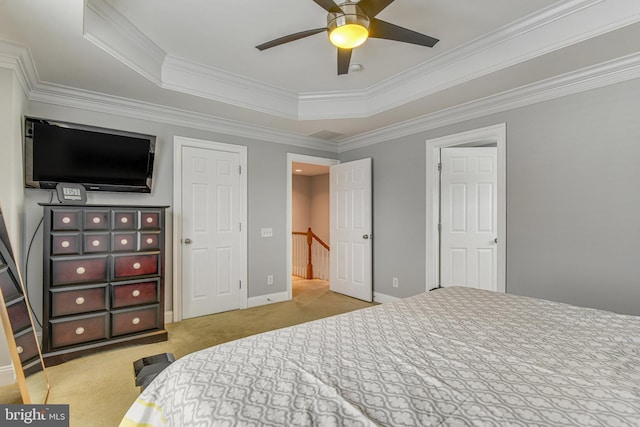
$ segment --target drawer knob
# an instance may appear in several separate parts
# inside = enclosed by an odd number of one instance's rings
[[[122,222],[120,223],[126,224],[128,222],[128,218],[126,217],[122,217],[120,221]]]
[[[21,346],[17,346],[16,349],[18,354],[22,354],[24,352],[24,348]]]
[[[81,305],[84,304],[85,300],[85,298],[83,297],[77,297],[75,301],[75,302],[77,305]]]
[[[93,240],[92,242],[92,246],[94,247],[96,247],[100,246],[100,241],[96,239],[97,240]]]
[[[153,218],[151,217],[147,217],[146,220],[146,222],[150,224],[153,223]]]
[[[136,317],[132,319],[132,324],[136,325],[140,323],[140,318],[138,317]]]
[[[137,262],[133,264],[133,269],[137,270],[141,268],[141,264],[138,262]]]
[[[137,297],[139,296],[141,292],[140,291],[136,289],[137,290],[132,291],[132,295],[133,297]]]
[[[101,218],[99,217],[93,217],[93,219],[92,220],[94,224],[99,224],[101,222]]]
[[[75,333],[78,335],[82,335],[85,331],[86,330],[82,327],[78,327],[77,329],[76,327]]]
[[[128,240],[126,238],[122,238],[120,242],[123,246],[128,244]]]
[[[62,241],[60,245],[64,248],[68,248],[70,246],[70,242],[66,240],[64,241]]]
[[[67,216],[66,216],[62,218],[62,222],[65,224],[69,224],[71,222],[71,218]]]
[[[151,239],[150,237],[146,239],[146,243],[149,244],[153,244],[154,241],[152,237]]]
[[[79,275],[81,275],[85,273],[86,271],[87,270],[83,267],[79,267],[76,269],[76,273]]]

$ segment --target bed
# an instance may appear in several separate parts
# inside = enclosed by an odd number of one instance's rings
[[[531,298],[460,287],[440,289],[394,302],[237,340],[192,353],[173,363],[146,388],[128,411],[120,426],[152,425],[157,426],[291,425],[338,426],[429,426],[433,425],[540,426],[640,426],[640,318]]]

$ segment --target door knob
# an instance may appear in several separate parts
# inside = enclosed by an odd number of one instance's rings
[[[497,236],[494,240],[494,244],[495,242],[497,245],[498,241],[498,239]]]
[[[361,237],[366,240],[370,238],[371,236],[372,235],[368,235],[366,234]]]
[[[184,241],[185,244],[191,244],[192,242],[193,241],[189,238],[185,238]]]

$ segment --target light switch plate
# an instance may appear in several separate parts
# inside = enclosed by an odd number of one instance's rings
[[[261,231],[261,237],[273,237],[273,229],[271,228],[262,228]]]

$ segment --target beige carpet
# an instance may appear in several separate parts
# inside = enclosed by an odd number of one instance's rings
[[[329,291],[327,281],[296,279],[293,283],[293,300],[243,310],[239,310],[191,319],[166,325],[170,340],[161,343],[133,346],[84,357],[47,369],[51,389],[48,404],[70,404],[70,427],[113,427],[118,425],[125,412],[141,391],[134,385],[133,361],[144,357],[166,352],[173,353],[176,358],[200,349],[243,337],[374,305]],[[9,403],[10,391],[0,395],[3,403]]]

